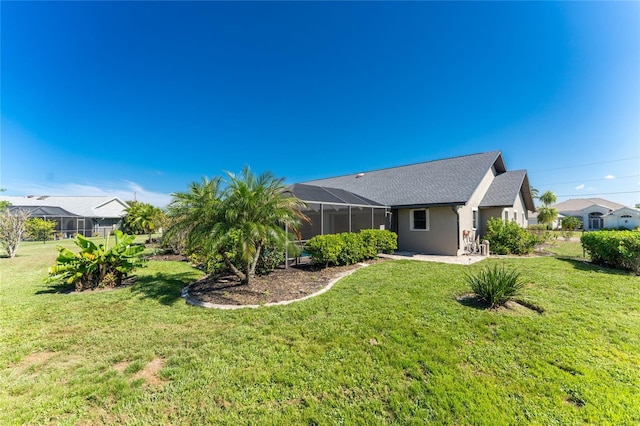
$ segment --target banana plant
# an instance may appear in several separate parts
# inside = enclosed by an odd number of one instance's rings
[[[63,280],[69,284],[74,284],[77,291],[99,287],[113,287],[121,285],[123,280],[136,268],[143,266],[144,259],[140,258],[145,246],[132,244],[136,236],[124,234],[120,231],[114,231],[115,244],[109,248],[109,237],[104,244],[97,244],[81,235],[76,236],[75,244],[80,248],[80,252],[75,253],[68,249],[57,245],[58,255],[55,265],[51,266],[48,271],[49,275],[46,282],[54,282]]]

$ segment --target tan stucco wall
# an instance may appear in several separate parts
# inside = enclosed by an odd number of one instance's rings
[[[411,224],[410,209],[398,209],[398,232],[399,250],[420,253],[446,255],[458,255],[458,242],[455,237],[457,228],[457,218],[451,207],[432,207],[428,209],[429,211],[429,230],[427,231],[410,229]]]

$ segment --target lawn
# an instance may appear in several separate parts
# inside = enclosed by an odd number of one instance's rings
[[[231,311],[209,310],[185,305],[179,289],[202,274],[182,262],[151,262],[137,273],[137,284],[124,289],[78,294],[65,294],[66,287],[41,282],[56,255],[54,243],[24,243],[15,259],[0,259],[0,424],[425,424],[493,425],[510,424],[640,424],[640,279],[625,272],[596,267],[578,260],[554,258],[492,259],[469,266],[452,265],[405,260],[384,262],[364,268],[337,283],[329,292],[306,301],[285,306]],[[455,298],[469,292],[463,274],[497,261],[518,269],[528,284],[522,296],[529,304],[543,309],[542,313],[523,308],[487,311]]]

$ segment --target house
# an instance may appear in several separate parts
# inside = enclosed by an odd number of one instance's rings
[[[640,227],[640,210],[628,207],[622,207],[603,216],[603,224],[605,229],[618,229],[625,228],[631,230]]]
[[[342,230],[354,230],[352,225],[354,208],[371,208],[372,227],[383,227],[398,233],[398,250],[419,253],[449,255],[460,255],[465,253],[465,238],[481,236],[486,230],[486,223],[491,218],[500,218],[513,221],[524,227],[528,222],[528,213],[535,210],[526,170],[507,171],[501,152],[493,151],[484,153],[469,155],[304,182],[301,188],[318,187],[329,193],[340,191],[342,195],[349,194],[366,201],[365,205],[346,203],[332,208],[341,208],[350,215],[350,220],[342,220]],[[294,194],[303,201],[308,201],[303,194],[296,193],[294,188]],[[325,231],[324,226],[315,225],[317,230]],[[382,220],[382,211],[386,216]]]
[[[598,230],[604,228],[604,216],[616,210],[627,206],[600,198],[582,198],[580,199],[570,199],[551,206],[557,210],[559,214],[567,217],[572,216],[577,218],[582,221],[584,230]]]
[[[562,224],[562,220],[565,216],[561,214],[558,214],[557,218],[549,224],[551,228],[552,229],[556,229],[561,228]],[[528,221],[528,225],[530,226],[535,225],[539,225],[538,218],[538,212],[533,212],[529,214]]]
[[[113,229],[119,229],[122,224],[122,219],[125,215],[128,205],[117,197],[105,196],[29,196],[25,197],[5,196],[0,196],[0,201],[8,201],[11,205],[10,210],[20,209],[28,211],[32,217],[38,217],[56,221],[56,233],[66,238],[76,234],[81,234],[85,236],[106,235]]]

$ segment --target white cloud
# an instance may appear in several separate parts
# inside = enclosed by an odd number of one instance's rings
[[[134,199],[160,207],[168,205],[172,197],[168,194],[150,191],[145,189],[137,183],[129,181],[117,182],[100,183],[100,186],[92,185],[70,183],[34,184],[27,183],[10,186],[12,194],[19,195],[81,196],[106,196],[117,197],[124,201],[129,201]]]
[[[583,184],[581,184],[577,186],[576,185],[575,190],[581,190],[586,186]]]
[[[605,179],[612,180],[610,179],[615,179],[615,176],[610,174],[608,175],[607,175],[603,178]]]

